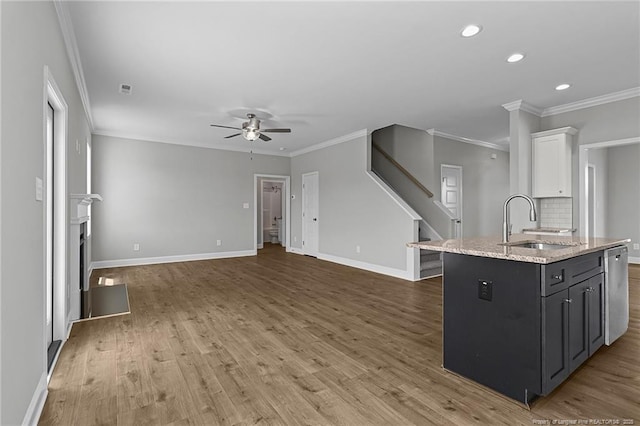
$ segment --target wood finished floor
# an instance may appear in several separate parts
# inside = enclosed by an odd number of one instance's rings
[[[534,420],[632,419],[640,425],[640,267],[631,267],[631,329],[611,347],[603,347],[550,396],[537,400],[531,411],[474,383],[445,372],[441,367],[441,279],[412,283],[269,248],[254,257],[97,270],[92,277],[103,276],[128,285],[132,314],[76,323],[60,355],[49,386],[49,393],[39,424],[44,425],[239,424],[395,425],[534,424]]]

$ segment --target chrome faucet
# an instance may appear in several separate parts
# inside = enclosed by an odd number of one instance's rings
[[[535,206],[533,199],[526,195],[522,194],[516,194],[511,196],[504,202],[503,209],[502,241],[502,243],[507,243],[511,234],[511,226],[509,218],[509,202],[515,198],[522,198],[528,201],[530,205],[530,221],[537,221]]]

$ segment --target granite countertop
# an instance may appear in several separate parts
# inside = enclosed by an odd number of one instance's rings
[[[501,237],[499,236],[431,241],[416,242],[408,243],[406,246],[428,250],[510,260],[524,262],[546,264],[629,243],[631,239],[589,238],[574,236],[560,236],[513,234],[510,238],[510,243],[527,241],[566,245],[568,248],[545,250],[501,245]]]

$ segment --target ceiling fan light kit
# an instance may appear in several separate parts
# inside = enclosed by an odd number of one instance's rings
[[[225,139],[232,138],[241,135],[248,141],[254,141],[258,139],[265,141],[271,141],[270,137],[263,134],[263,132],[286,133],[290,133],[291,129],[286,128],[260,129],[260,121],[255,114],[249,113],[248,112],[247,117],[249,121],[243,123],[241,128],[221,125],[211,124],[212,127],[226,128],[229,129],[239,130],[242,132],[231,135],[225,137]]]

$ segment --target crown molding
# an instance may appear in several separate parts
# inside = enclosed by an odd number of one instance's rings
[[[359,137],[366,137],[369,133],[367,129],[363,129],[358,131],[342,136],[320,143],[313,145],[309,147],[294,151],[289,154],[290,157],[294,157],[325,148],[342,143],[350,141]]]
[[[550,116],[596,106],[640,96],[640,87],[637,87],[629,89],[604,95],[586,99],[570,103],[547,108],[542,111],[541,117]]]
[[[461,142],[480,146],[488,148],[508,152],[510,147],[500,145],[493,143],[475,139],[463,137],[458,136],[439,131],[433,128],[427,130],[427,133],[433,136],[436,136]]]
[[[81,63],[76,37],[73,28],[70,15],[65,1],[59,0],[54,0],[53,2],[56,10],[68,57],[75,79],[78,91],[82,102],[89,126],[90,130],[93,131],[94,127],[88,92]]]
[[[185,147],[189,147],[237,152],[251,153],[261,155],[266,155],[284,157],[289,157],[290,153],[280,152],[275,152],[259,148],[246,147],[235,145],[204,145],[193,142],[189,142],[165,139],[151,139],[135,135],[99,130],[91,133],[94,135],[124,139],[155,143],[162,143]]]
[[[526,102],[522,100],[515,100],[517,101],[510,102],[502,105],[503,109],[504,107],[508,112],[519,110],[524,111],[535,115],[540,117],[543,111],[543,109],[535,106]]]

